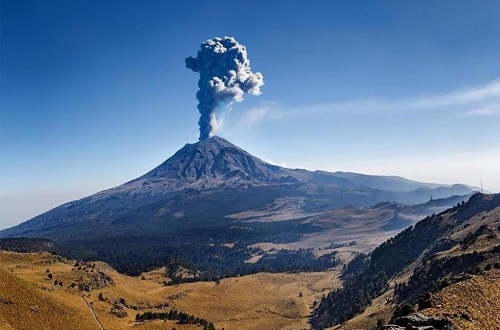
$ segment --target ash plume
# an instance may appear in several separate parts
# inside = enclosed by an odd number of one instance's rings
[[[197,99],[199,103],[197,107],[200,113],[199,125],[200,133],[199,140],[206,139],[214,135],[217,129],[218,123],[216,112],[218,108],[230,107],[234,101],[241,102],[245,93],[256,95],[260,94],[260,88],[264,83],[262,74],[258,72],[254,73],[251,70],[250,64],[245,46],[241,45],[232,37],[225,37],[221,38],[217,37],[206,41],[201,44],[201,49],[198,53],[196,58],[190,57],[185,59],[186,67],[200,74],[200,78],[198,82],[199,90],[196,94]]]

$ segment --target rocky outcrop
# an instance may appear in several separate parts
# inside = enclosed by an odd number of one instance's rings
[[[385,325],[380,329],[387,330],[454,330],[454,327],[451,322],[447,319],[442,317],[427,316],[419,313],[415,313],[410,315],[398,317],[392,320],[391,324]]]
[[[81,291],[85,291],[89,292],[93,290],[99,289],[112,285],[114,285],[114,282],[111,277],[102,272],[98,272],[98,273],[91,274],[88,279],[89,280],[81,280],[78,284],[78,289]]]
[[[10,300],[0,295],[0,303],[2,303],[6,305],[10,305],[15,303]]]

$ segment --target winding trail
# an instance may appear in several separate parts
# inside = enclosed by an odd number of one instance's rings
[[[99,321],[96,314],[95,313],[92,308],[89,304],[84,298],[82,295],[81,297],[85,304],[87,306],[91,313],[94,319],[98,325],[101,330],[105,330],[101,323]]]

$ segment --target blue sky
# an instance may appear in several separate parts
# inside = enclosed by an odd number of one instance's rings
[[[196,142],[198,134],[198,113],[196,107],[197,75],[184,67],[184,58],[195,55],[201,42],[216,36],[232,36],[247,47],[252,69],[263,74],[265,82],[260,96],[248,96],[225,115],[220,135],[264,160],[291,167],[402,176],[421,181],[478,185],[481,177],[487,190],[500,192],[500,1],[481,1],[480,5],[468,1],[155,1],[37,1],[1,0],[0,228],[9,227],[65,202],[115,186],[141,175],[158,165],[186,143]]]

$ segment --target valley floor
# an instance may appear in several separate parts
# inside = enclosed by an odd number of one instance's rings
[[[144,279],[122,275],[102,262],[84,263],[66,259],[49,253],[18,253],[1,251],[0,256],[0,329],[125,329],[129,328],[146,329],[201,329],[199,325],[178,323],[172,320],[165,321],[161,320],[140,322],[135,321],[136,314],[148,312],[167,312],[172,309],[193,315],[214,323],[217,329],[309,329],[308,320],[313,302],[332,289],[341,285],[338,279],[339,269],[319,273],[273,274],[263,273],[221,280],[220,283],[208,282],[187,283],[174,286],[164,286],[161,270],[144,273]],[[78,289],[78,285],[91,278],[95,274],[104,274],[114,280],[114,285],[88,291]]]

